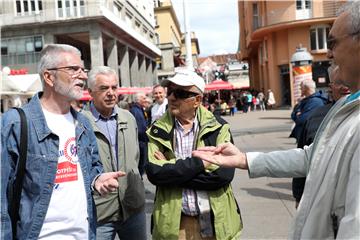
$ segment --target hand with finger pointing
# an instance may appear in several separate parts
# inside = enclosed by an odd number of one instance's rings
[[[116,171],[118,172],[112,172],[102,173],[96,180],[94,186],[98,193],[103,196],[104,195],[109,194],[107,193],[112,192],[116,191],[119,186],[118,182],[118,178],[126,175],[125,173],[121,171]]]

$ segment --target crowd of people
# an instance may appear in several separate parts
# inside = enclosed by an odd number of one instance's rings
[[[1,239],[113,239],[117,236],[121,239],[146,239],[146,228],[150,226],[153,239],[239,239],[243,228],[243,221],[231,185],[236,168],[247,169],[251,178],[263,176],[297,178],[306,178],[299,194],[294,192],[297,203],[297,213],[289,235],[289,239],[360,239],[360,207],[359,176],[360,142],[359,138],[360,92],[360,70],[358,66],[360,49],[360,2],[354,1],[347,4],[329,32],[328,56],[333,62],[330,74],[333,102],[329,103],[315,91],[314,81],[302,82],[302,98],[294,109],[292,116],[295,126],[291,135],[297,139],[298,148],[289,150],[266,153],[244,153],[235,147],[229,125],[221,116],[228,112],[231,116],[237,110],[245,112],[270,109],[277,103],[271,90],[232,92],[222,96],[205,94],[205,80],[189,69],[177,69],[175,75],[154,86],[151,99],[143,93],[135,94],[132,105],[124,98],[117,95],[119,81],[116,71],[106,66],[95,67],[89,72],[84,68],[80,51],[74,47],[63,44],[52,44],[45,46],[40,55],[39,72],[43,85],[43,91],[38,93],[22,108],[25,114],[25,122],[14,108],[1,115]],[[156,188],[151,224],[147,222],[145,212],[145,192],[143,180],[144,173]],[[80,98],[86,81],[92,100],[83,106],[76,100]],[[24,165],[20,163],[24,153],[26,161]],[[24,137],[29,141],[23,146]]]

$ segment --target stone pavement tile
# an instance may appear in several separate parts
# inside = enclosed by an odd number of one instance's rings
[[[243,218],[244,228],[241,235],[240,239],[287,239],[288,233],[288,226],[291,221],[291,218],[284,216],[268,216],[260,217],[255,215],[253,216],[249,215],[244,217]]]

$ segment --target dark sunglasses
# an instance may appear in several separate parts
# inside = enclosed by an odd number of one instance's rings
[[[177,88],[173,89],[169,88],[167,90],[167,97],[169,97],[172,93],[176,99],[186,99],[192,97],[198,96],[200,94],[198,93],[193,92],[189,91],[186,91],[182,89]]]

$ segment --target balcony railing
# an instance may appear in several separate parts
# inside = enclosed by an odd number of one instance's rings
[[[294,8],[290,7],[291,8],[281,8],[274,10],[268,11],[265,16],[266,21],[265,25],[272,25],[280,23],[298,20],[300,20],[296,18],[296,11],[297,11],[294,6]],[[340,1],[330,0],[326,0],[321,3],[321,6],[317,6],[317,11],[314,11],[314,9],[310,9],[311,13],[308,18],[308,19],[315,18],[322,18],[335,17],[337,9],[344,3]],[[301,19],[307,19],[303,17],[302,17]]]
[[[79,18],[91,16],[97,16],[101,14],[100,10],[102,5],[100,1],[84,1],[85,5],[61,8],[56,8],[55,4],[50,2],[46,2],[46,4],[43,4],[43,9],[37,13],[33,12],[30,14],[27,12],[22,16],[13,12],[14,11],[4,13],[0,15],[0,20],[3,26],[9,25],[22,24],[51,21],[68,19]]]

